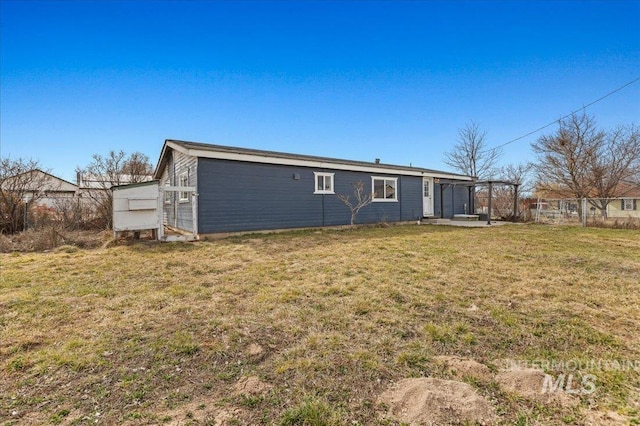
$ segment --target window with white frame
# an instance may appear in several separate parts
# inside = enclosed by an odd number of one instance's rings
[[[180,187],[184,187],[189,186],[188,181],[188,173],[184,172],[179,175],[179,185]],[[179,201],[182,202],[189,202],[190,200],[190,194],[191,193],[187,192],[180,191]]]
[[[165,204],[167,204],[171,203],[172,197],[171,191],[164,190],[164,200]],[[168,177],[165,181],[165,187],[169,187],[170,185],[170,180]]]
[[[634,204],[633,199],[623,199],[622,202],[622,210],[634,210]]]
[[[397,178],[378,177],[374,176],[372,178],[372,199],[374,202],[387,201],[398,201],[397,186]]]
[[[328,173],[314,172],[315,183],[315,187],[314,194],[334,194],[334,173]]]

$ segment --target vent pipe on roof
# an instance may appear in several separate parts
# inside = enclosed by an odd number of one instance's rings
[[[375,159],[375,164],[379,164],[380,163],[380,159],[378,158]]]

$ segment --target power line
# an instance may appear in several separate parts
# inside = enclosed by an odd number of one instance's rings
[[[562,117],[534,130],[516,138],[492,148],[486,150],[485,152],[494,151],[508,145],[525,138],[540,131],[553,125],[564,119],[569,117],[579,111],[587,108],[622,90],[628,86],[639,81],[640,81],[640,77],[639,77],[623,85],[593,101],[567,114]]]

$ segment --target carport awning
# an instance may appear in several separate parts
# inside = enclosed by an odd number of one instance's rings
[[[495,180],[463,181],[443,180],[440,181],[441,187],[446,185],[471,187],[480,186],[488,186],[489,191],[488,198],[488,219],[487,224],[491,226],[491,210],[492,190],[494,185],[499,185],[514,186],[514,210],[513,221],[515,222],[517,219],[518,195],[518,188],[521,184],[505,180]],[[442,203],[442,193],[441,195],[441,205]],[[442,205],[441,207],[441,213],[442,211]]]

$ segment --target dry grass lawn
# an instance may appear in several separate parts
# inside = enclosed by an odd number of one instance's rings
[[[0,424],[307,424],[312,425],[395,424],[377,398],[391,383],[410,377],[452,378],[452,372],[442,368],[435,358],[447,354],[473,359],[496,371],[501,360],[613,360],[640,363],[640,231],[540,226],[512,226],[484,229],[412,226],[295,232],[246,236],[189,244],[140,244],[88,250],[65,246],[51,253],[0,254]],[[501,424],[588,424],[593,412],[615,412],[625,423],[640,424],[640,369],[591,368],[577,372],[597,376],[595,393],[578,395],[578,406],[549,405],[509,391],[496,382],[458,376],[490,401]],[[555,375],[572,371],[546,371]],[[238,390],[254,386],[256,392]]]

